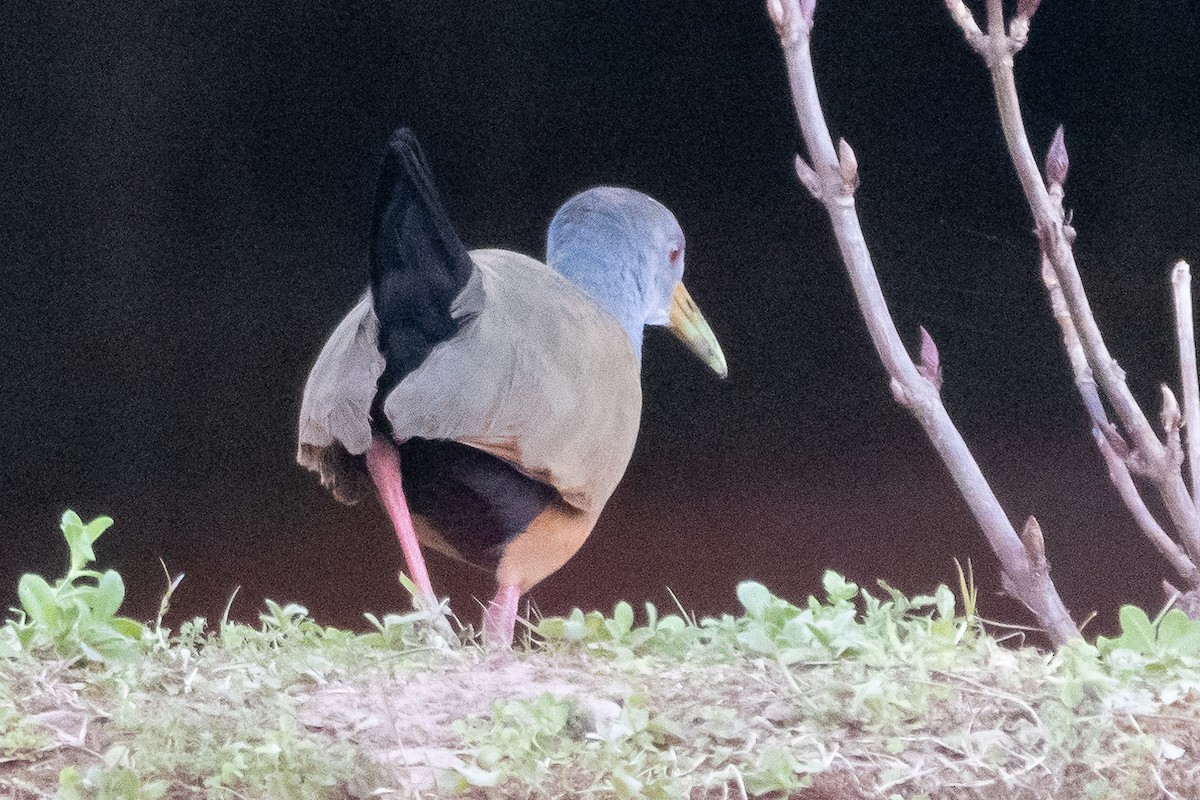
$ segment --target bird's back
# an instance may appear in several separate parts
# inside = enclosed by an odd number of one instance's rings
[[[594,521],[623,474],[633,450],[640,418],[641,400],[638,359],[616,318],[596,306],[582,291],[537,260],[504,250],[477,250],[470,253],[475,268],[452,311],[464,321],[454,336],[432,347],[421,362],[381,399],[375,396],[386,363],[376,341],[379,327],[369,293],[354,307],[328,339],[309,376],[301,409],[298,461],[321,475],[322,482],[346,503],[359,500],[369,485],[362,458],[380,421],[371,422],[372,408],[382,408],[395,440],[401,445],[406,478],[424,499],[430,516],[464,532],[436,544],[471,561],[487,560],[474,555],[499,546],[519,519],[527,522],[549,504],[559,504]],[[462,489],[483,483],[494,496],[474,499],[484,510],[472,515],[463,509],[463,495],[445,491],[448,476]],[[461,452],[461,445],[500,461],[493,465]],[[491,531],[490,517],[501,520],[503,531]]]
[[[504,250],[476,250],[471,253],[477,272],[459,300],[468,319],[454,337],[436,345],[419,367],[407,375],[384,399],[384,411],[398,442],[414,437],[457,441],[506,460],[523,474],[554,488],[566,503],[582,511],[597,513],[616,487],[631,457],[640,419],[641,397],[638,362],[628,338],[614,317],[598,308],[583,292],[549,268],[531,258]]]

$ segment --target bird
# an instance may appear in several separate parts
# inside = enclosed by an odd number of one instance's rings
[[[494,572],[498,589],[483,612],[483,639],[487,648],[511,649],[520,598],[568,561],[585,542],[630,461],[640,425],[642,344],[645,326],[665,326],[722,379],[728,373],[725,357],[711,328],[682,283],[686,242],[674,214],[650,196],[629,188],[601,186],[575,194],[557,210],[548,228],[546,263],[505,249],[467,249],[452,223],[416,134],[402,127],[390,137],[376,192],[369,245],[369,287],[325,342],[307,378],[300,410],[297,457],[339,501],[352,504],[377,493],[396,531],[421,606],[439,608],[420,546]]]

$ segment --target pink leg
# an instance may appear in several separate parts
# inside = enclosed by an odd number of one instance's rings
[[[413,580],[423,596],[424,603],[429,611],[439,608],[439,604],[432,588],[402,487],[399,452],[392,442],[376,436],[366,454],[367,467],[393,524]]]
[[[484,643],[488,648],[510,649],[512,645],[520,595],[519,587],[511,585],[499,587],[496,595],[490,602],[484,616],[483,625]]]

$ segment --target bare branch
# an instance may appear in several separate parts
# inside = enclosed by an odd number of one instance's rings
[[[1200,619],[1200,591],[1194,589],[1190,591],[1183,592],[1168,581],[1163,580],[1162,584],[1165,595],[1171,605],[1182,610],[1190,619]]]
[[[777,30],[781,32],[787,26],[786,9],[781,0],[768,0],[767,5],[768,15]]]
[[[901,341],[887,307],[854,206],[854,190],[859,174],[852,150],[843,144],[836,153],[819,101],[812,66],[809,36],[811,27],[800,12],[799,0],[768,0],[768,10],[779,33],[794,104],[813,169],[825,188],[820,198],[827,211],[860,308],[877,351],[889,375],[892,394],[914,414],[944,462],[1002,564],[1007,588],[1032,611],[1053,641],[1060,645],[1080,635],[1048,576],[1048,569],[1037,568],[1034,554],[1018,536],[958,430],[954,426],[932,383],[921,375]]]
[[[811,30],[814,23],[816,0],[800,0],[800,7],[801,13]]]
[[[967,42],[977,51],[982,52],[983,43],[985,38],[983,33],[977,24],[971,12],[962,0],[946,0],[947,7],[953,19],[963,32]]]
[[[1181,578],[1194,590],[1200,590],[1200,571],[1186,553],[1161,527],[1143,501],[1133,481],[1124,457],[1115,452],[1103,434],[1093,426],[1093,436],[1107,466],[1109,477],[1143,534],[1155,547]]]
[[[819,177],[816,173],[798,153],[795,157],[795,169],[797,176],[800,181],[809,191],[813,198],[818,201],[822,201],[823,189]]]
[[[1043,252],[1041,276],[1050,298],[1053,316],[1059,325],[1076,385],[1096,432],[1104,437],[1112,452],[1122,459],[1127,459],[1131,454],[1131,449],[1115,424],[1110,422],[1102,401],[1082,344],[1077,332],[1055,271]],[[1060,221],[1063,217],[1062,204],[1063,193],[1062,180],[1050,182],[1048,194],[1052,207],[1052,212]],[[1055,172],[1057,177],[1065,179],[1066,167],[1065,145],[1059,160],[1052,143],[1047,162],[1060,161],[1052,171],[1048,166],[1048,173]],[[1131,480],[1129,484],[1138,505],[1146,507]],[[1138,518],[1138,510],[1127,502],[1133,515]],[[1054,139],[1060,141],[1061,125]],[[1128,470],[1122,462],[1122,468],[1127,474]]]
[[[1174,267],[1171,274],[1179,351],[1181,382],[1184,404],[1184,425],[1186,432],[1187,456],[1190,479],[1191,496],[1195,502],[1200,490],[1200,386],[1198,382],[1190,272],[1188,262],[1180,260]]]
[[[1060,326],[1077,388],[1093,422],[1092,432],[1098,449],[1105,461],[1110,479],[1122,500],[1131,513],[1139,529],[1191,588],[1200,589],[1200,571],[1179,545],[1166,533],[1147,507],[1131,476],[1126,460],[1130,454],[1129,447],[1115,426],[1109,422],[1056,276],[1051,266],[1043,256],[1042,277],[1050,297],[1054,316]],[[1061,215],[1062,184],[1052,184],[1050,194],[1057,211]]]
[[[988,36],[994,39],[997,43],[1004,38],[1004,30],[1003,7],[1002,0],[987,0],[986,6],[987,14]]]
[[[1001,0],[988,0],[989,25],[986,61],[990,71],[1001,124],[1012,160],[1033,215],[1037,234],[1044,254],[1055,272],[1092,373],[1133,445],[1130,463],[1153,481],[1175,526],[1193,559],[1200,558],[1200,518],[1175,463],[1175,456],[1157,437],[1146,416],[1126,385],[1124,373],[1109,352],[1091,310],[1073,254],[1069,232],[1039,173],[1028,143],[1020,111],[1009,43],[1002,42],[1003,18]]]
[[[1031,515],[1027,519],[1020,534],[1020,540],[1025,550],[1030,570],[1043,582],[1050,583],[1048,562],[1045,556],[1045,545],[1041,528],[1035,517]],[[1002,582],[1007,593],[1024,601],[1020,592],[1020,581],[1005,570],[1002,574]],[[1035,608],[1029,607],[1030,611],[1037,613]]]

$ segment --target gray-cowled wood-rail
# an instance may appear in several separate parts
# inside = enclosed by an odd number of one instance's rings
[[[581,547],[627,467],[638,432],[641,406],[640,365],[644,326],[665,325],[723,378],[726,362],[713,333],[682,284],[685,239],[673,214],[654,199],[631,189],[599,187],[575,195],[556,212],[548,231],[547,266],[522,254],[497,249],[467,250],[448,219],[421,149],[412,132],[401,128],[391,139],[376,197],[370,251],[370,289],[330,335],[309,375],[300,412],[298,462],[315,471],[339,500],[353,504],[375,487],[395,527],[411,576],[429,609],[437,606],[419,544],[494,571],[499,589],[484,614],[484,639],[491,646],[511,646],[519,597],[563,564]]]

